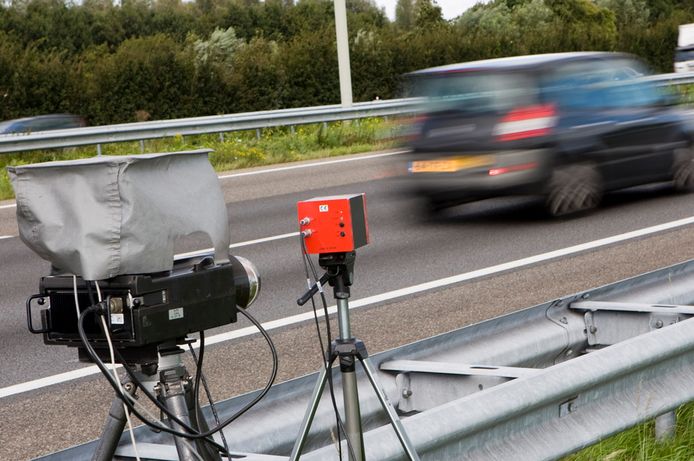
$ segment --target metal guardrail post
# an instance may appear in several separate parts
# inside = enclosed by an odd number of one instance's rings
[[[675,434],[676,426],[676,413],[673,411],[660,415],[655,418],[655,437],[657,441],[661,442],[665,442],[673,438]]]

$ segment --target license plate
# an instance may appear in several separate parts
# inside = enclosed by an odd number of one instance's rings
[[[492,164],[492,159],[488,156],[463,156],[459,157],[454,157],[443,159],[438,159],[422,161],[415,161],[411,163],[410,169],[411,173],[448,173],[460,171],[466,169],[488,166]]]

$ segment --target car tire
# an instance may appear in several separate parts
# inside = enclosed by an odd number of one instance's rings
[[[450,206],[443,200],[432,197],[425,197],[420,203],[420,216],[426,220],[440,218],[446,208]]]
[[[689,192],[694,191],[694,146],[690,146],[684,149],[675,150],[675,159],[673,171],[673,186],[676,191],[683,192]]]
[[[554,217],[569,216],[592,209],[598,206],[602,197],[602,181],[599,173],[593,164],[574,164],[555,168],[551,175],[546,196],[546,208],[550,215]]]

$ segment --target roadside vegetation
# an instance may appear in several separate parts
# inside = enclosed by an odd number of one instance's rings
[[[566,457],[563,461],[691,461],[694,457],[694,404],[689,404],[681,407],[677,410],[677,423],[675,435],[672,439],[661,442],[655,441],[655,424],[653,420],[623,432],[570,456]]]
[[[333,4],[332,0],[124,0],[118,3],[107,0],[14,0],[0,4],[0,120],[50,113],[72,113],[85,117],[89,124],[96,125],[331,104],[339,103],[339,94]],[[641,56],[659,72],[672,72],[678,24],[694,22],[694,3],[690,0],[494,0],[475,6],[452,21],[443,20],[440,8],[431,0],[398,0],[395,21],[390,21],[371,0],[347,0],[354,100],[390,99],[401,94],[401,75],[414,70],[449,63],[514,55],[581,50],[625,51]]]

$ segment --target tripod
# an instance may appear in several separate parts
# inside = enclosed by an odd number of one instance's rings
[[[289,461],[298,460],[304,446],[322,394],[334,361],[339,358],[343,389],[343,399],[345,411],[345,432],[357,461],[364,461],[365,457],[356,373],[356,360],[360,362],[368,379],[398,438],[408,458],[413,461],[420,460],[396,412],[376,378],[375,370],[369,359],[365,345],[362,341],[352,336],[350,322],[348,302],[353,276],[354,259],[356,255],[354,251],[343,253],[327,253],[319,255],[319,265],[327,271],[315,285],[297,301],[299,305],[304,305],[327,281],[333,288],[337,306],[339,338],[331,343],[326,364],[321,370],[308,407],[301,425],[299,436],[295,443]]]
[[[159,347],[160,357],[158,367],[154,364],[142,365],[139,373],[141,383],[156,394],[159,401],[180,420],[190,426],[204,432],[208,430],[207,424],[201,412],[195,413],[195,404],[191,380],[180,357],[185,352],[174,344]],[[123,403],[117,395],[113,401],[100,439],[92,459],[94,461],[109,461],[113,459],[116,450],[127,421]],[[207,461],[222,461],[219,453],[203,441],[199,439],[192,441],[175,435],[174,440],[179,459],[183,461],[196,461],[201,458]],[[136,388],[130,381],[123,383],[124,390],[133,396]],[[174,421],[169,420],[170,427],[181,432],[186,432],[184,428]],[[144,458],[148,457],[145,452],[139,454]]]

